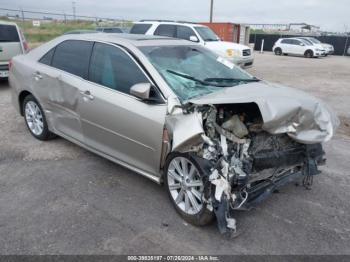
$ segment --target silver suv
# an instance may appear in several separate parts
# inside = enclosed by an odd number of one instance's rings
[[[19,28],[15,23],[9,22],[0,21],[0,78],[7,78],[9,71],[9,62],[11,58],[19,54],[23,54],[28,50],[28,46],[26,42],[23,34]]]
[[[196,225],[206,225],[216,216],[220,231],[225,232],[236,229],[235,210],[249,209],[268,196],[276,189],[293,180],[303,179],[305,187],[311,186],[312,177],[319,173],[317,166],[325,161],[321,143],[332,138],[338,122],[336,116],[319,100],[303,92],[261,81],[219,56],[199,45],[182,40],[153,36],[105,34],[64,35],[33,50],[26,55],[16,56],[13,60],[9,78],[13,94],[13,104],[24,119],[30,133],[37,139],[46,140],[58,135],[110,160],[122,165],[158,183],[163,183],[175,208],[184,219]]]

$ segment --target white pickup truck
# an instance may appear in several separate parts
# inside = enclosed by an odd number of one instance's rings
[[[11,58],[17,55],[27,52],[28,46],[26,42],[23,34],[19,28],[15,23],[10,22],[0,21],[0,78],[7,78],[9,71],[9,62]]]
[[[131,34],[140,34],[164,36],[183,39],[198,43],[204,46],[235,64],[245,68],[253,65],[254,58],[253,57],[251,48],[247,46],[231,42],[221,41],[219,37],[208,27],[203,25],[185,22],[179,22],[156,20],[143,20],[134,24],[130,31]]]

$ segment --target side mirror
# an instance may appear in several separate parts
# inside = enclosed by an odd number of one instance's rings
[[[130,89],[130,94],[136,97],[141,99],[142,100],[148,100],[150,96],[150,93],[152,85],[149,83],[140,83],[133,85]]]
[[[199,40],[196,36],[192,35],[193,36],[190,36],[189,40],[193,42],[199,42]]]

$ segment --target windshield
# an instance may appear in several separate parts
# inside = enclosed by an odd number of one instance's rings
[[[148,57],[151,62],[181,101],[190,99],[221,90],[223,88],[230,87],[250,82],[259,80],[253,77],[249,74],[225,59],[200,46],[149,46],[139,48]]]
[[[196,30],[201,37],[204,41],[219,41],[220,39],[210,28],[206,27],[195,27]]]
[[[307,39],[314,43],[318,44],[322,43],[320,41],[314,38],[309,38]]]

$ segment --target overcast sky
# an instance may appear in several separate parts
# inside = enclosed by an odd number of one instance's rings
[[[223,22],[266,23],[280,23],[303,22],[321,26],[322,30],[344,31],[346,26],[350,29],[350,0],[214,0],[214,21]],[[86,15],[128,19],[132,20],[147,19],[171,19],[191,21],[207,21],[209,16],[209,6],[210,0],[76,0],[76,6],[77,14]],[[6,8],[13,8],[34,9],[72,13],[72,0],[0,0],[0,7]]]

